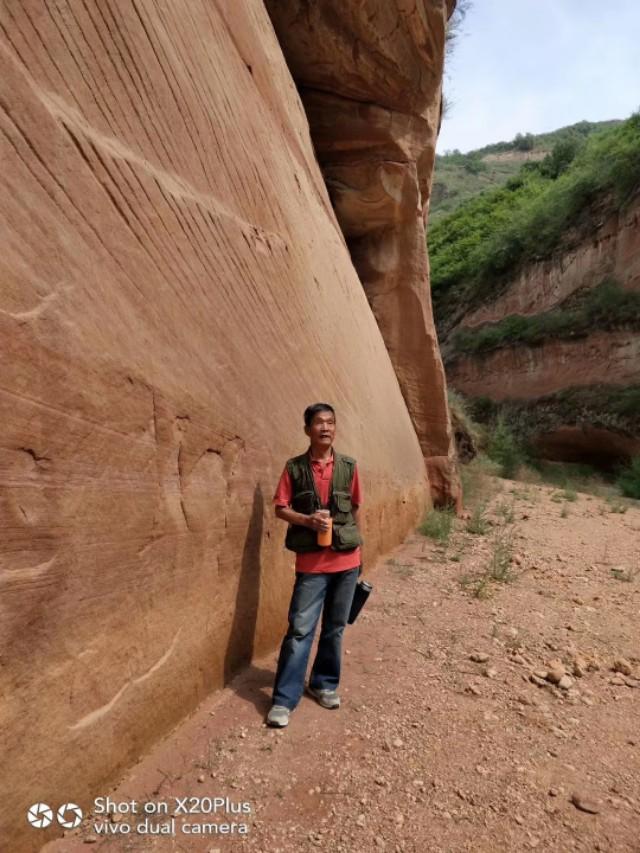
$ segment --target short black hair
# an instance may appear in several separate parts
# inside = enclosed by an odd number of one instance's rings
[[[330,411],[335,416],[335,411],[333,407],[326,403],[316,403],[305,408],[304,417],[304,422],[306,427],[310,427],[316,414],[323,411]]]

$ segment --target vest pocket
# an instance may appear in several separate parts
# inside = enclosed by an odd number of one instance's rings
[[[333,491],[333,501],[335,510],[334,517],[338,523],[345,523],[351,519],[352,501],[350,493],[338,491]]]
[[[333,527],[334,531],[335,545],[337,550],[345,550],[354,549],[362,544],[362,538],[356,525],[353,523]]]
[[[292,498],[292,508],[296,511],[310,516],[315,510],[315,495],[313,491],[300,491]]]

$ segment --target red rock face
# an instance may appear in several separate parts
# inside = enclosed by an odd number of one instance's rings
[[[4,7],[0,57],[3,250],[0,283],[2,446],[0,464],[3,563],[0,572],[2,819],[0,834],[7,849],[33,850],[55,834],[37,835],[24,821],[24,804],[70,796],[85,809],[152,742],[253,656],[273,647],[284,631],[294,555],[283,550],[284,525],[274,518],[271,498],[285,459],[305,449],[302,410],[318,399],[337,407],[337,449],[358,457],[365,491],[365,562],[399,542],[429,502],[423,454],[447,453],[448,431],[443,377],[430,312],[422,227],[438,108],[444,16],[442,3],[418,4],[395,36],[386,37],[386,16],[365,25],[393,50],[388,61],[351,44],[350,94],[392,79],[386,105],[371,108],[381,128],[378,146],[368,130],[360,145],[357,112],[345,113],[344,145],[373,155],[345,181],[363,189],[334,195],[340,212],[380,191],[380,230],[388,235],[361,252],[364,288],[356,275],[313,152],[304,111],[263,5],[257,1],[124,4],[26,1]],[[348,162],[337,155],[338,140],[325,148],[336,181]],[[394,100],[416,89],[408,114]],[[407,56],[407,63],[394,77],[395,57]],[[375,228],[367,220],[361,237],[368,239]],[[354,27],[363,4],[352,4]]]
[[[456,359],[448,368],[449,380],[456,389],[471,396],[487,396],[497,401],[508,399],[532,399],[557,392],[565,388],[607,384],[622,386],[640,384],[640,338],[631,331],[596,332],[576,341],[556,340],[534,347],[505,347],[479,356]]]
[[[369,0],[356,5],[342,2],[305,3],[300,0],[266,0],[273,23],[305,105],[314,146],[351,256],[392,360],[425,457],[453,457],[453,446],[446,395],[446,384],[433,319],[429,289],[429,273],[424,230],[426,220],[439,119],[445,26],[452,5],[444,2],[392,3]],[[433,490],[434,500],[441,500],[441,489]],[[444,488],[451,498],[454,483]]]

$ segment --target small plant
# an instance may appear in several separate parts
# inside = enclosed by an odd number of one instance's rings
[[[449,555],[449,560],[453,562],[461,562],[464,555],[465,545],[464,541],[459,542],[454,552]]]
[[[496,535],[492,544],[492,551],[489,563],[487,567],[487,573],[492,580],[502,583],[510,582],[513,578],[511,564],[513,552],[512,531],[507,531],[501,530]]]
[[[515,515],[515,508],[513,502],[509,504],[504,501],[500,501],[495,508],[496,515],[503,520],[505,524],[509,524],[513,523]]]
[[[486,573],[480,576],[474,576],[466,574],[460,577],[459,581],[462,588],[470,593],[474,598],[483,599],[488,598],[491,593],[491,589],[488,577]]]
[[[393,571],[402,577],[411,577],[414,573],[414,568],[408,564],[397,563],[395,560],[392,567]]]
[[[621,473],[617,481],[617,486],[625,497],[640,500],[640,455],[633,458],[630,466]]]
[[[464,503],[466,507],[471,508],[475,506],[478,501],[487,501],[497,489],[498,484],[491,478],[499,476],[500,466],[481,452],[472,461],[460,466],[460,473]]]
[[[489,457],[500,465],[500,476],[509,479],[513,478],[525,461],[525,453],[505,421],[500,417],[490,438],[487,450]]]
[[[478,575],[466,574],[459,579],[462,588],[469,591],[473,597],[481,599],[487,598],[491,595],[492,583],[507,583],[512,581],[514,577],[511,567],[513,548],[513,527],[506,531],[503,527],[493,539],[491,556],[482,573]]]
[[[418,532],[438,542],[448,543],[450,537],[454,526],[454,512],[452,508],[440,509],[433,508],[427,514],[423,522],[418,528]]]
[[[475,535],[482,535],[486,534],[489,528],[489,524],[485,514],[486,507],[484,503],[478,503],[474,509],[466,525],[466,531]]]
[[[640,570],[639,568],[633,569],[620,566],[616,567],[612,567],[611,571],[614,578],[621,581],[630,583],[634,580]]]
[[[567,488],[560,492],[556,492],[551,496],[551,500],[558,503],[565,501],[573,502],[577,500],[577,492],[573,489]]]
[[[606,499],[607,509],[609,513],[624,514],[628,509],[628,505],[622,500],[614,497],[610,497]]]

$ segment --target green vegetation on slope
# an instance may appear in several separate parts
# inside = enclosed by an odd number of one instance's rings
[[[621,473],[618,479],[617,484],[624,496],[640,500],[640,456],[633,459],[629,467]]]
[[[556,144],[571,141],[577,138],[585,139],[595,131],[608,130],[622,123],[619,119],[610,121],[594,122],[583,121],[546,133],[534,135],[529,133],[525,134],[518,133],[511,142],[500,142],[488,145],[474,152],[482,156],[513,151],[528,151],[538,149],[551,150]]]
[[[490,324],[477,328],[461,328],[453,334],[453,347],[459,354],[475,354],[501,347],[523,344],[529,346],[538,345],[549,339],[567,339],[586,335],[596,329],[632,328],[640,330],[640,293],[623,290],[614,279],[605,279],[600,285],[586,292],[581,302],[572,308],[559,308],[533,316],[511,315],[494,324]]]
[[[498,404],[485,398],[468,399],[457,395],[465,410],[482,422],[483,426],[471,420],[475,434],[483,436],[479,455],[461,470],[466,503],[468,494],[469,472],[486,463],[484,452],[496,467],[495,473],[502,477],[549,483],[565,490],[552,498],[558,501],[575,501],[577,489],[606,497],[609,512],[625,512],[628,505],[619,496],[640,500],[640,456],[636,456],[623,463],[601,470],[590,464],[552,462],[538,458],[529,440],[538,432],[547,432],[571,422],[579,424],[584,417],[588,423],[624,432],[637,431],[640,421],[640,386],[616,388],[601,386],[575,388],[534,401],[510,401],[506,404]]]
[[[523,163],[530,159],[537,160],[543,159],[558,143],[570,141],[582,141],[594,131],[606,129],[619,125],[619,121],[593,123],[584,121],[552,132],[538,135],[519,134],[510,142],[500,142],[463,154],[458,149],[436,156],[435,171],[429,214],[431,223],[453,211],[470,198],[488,189],[494,189],[505,184],[507,180],[518,172]]]
[[[621,208],[640,186],[640,114],[634,114],[630,119],[611,129],[594,133],[584,142],[569,139],[557,143],[551,154],[538,163],[528,163],[502,188],[484,193],[470,200],[453,213],[433,223],[429,230],[429,245],[432,292],[437,315],[440,321],[459,303],[470,304],[493,295],[499,290],[499,284],[523,262],[540,259],[549,255],[569,228],[588,219],[590,207],[607,197],[612,208]]]
[[[589,426],[620,432],[631,436],[640,433],[640,385],[622,386],[593,385],[568,388],[533,400],[509,400],[498,403],[486,397],[465,398],[465,405],[472,419],[492,429],[500,418],[523,442],[527,443],[532,436],[553,432],[562,426]]]

